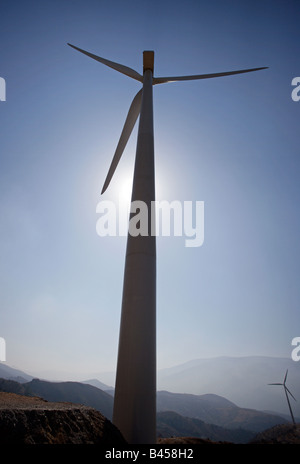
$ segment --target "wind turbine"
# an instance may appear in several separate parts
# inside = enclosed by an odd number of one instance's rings
[[[143,51],[143,75],[128,67],[105,59],[70,44],[73,48],[105,65],[142,83],[142,88],[135,96],[130,107],[119,141],[101,193],[105,192],[110,182],[138,117],[140,114],[132,192],[132,202],[138,200],[145,203],[148,209],[148,234],[133,236],[129,230],[127,244],[124,275],[121,318],[113,418],[113,422],[120,430],[128,443],[145,444],[156,443],[156,237],[151,232],[151,212],[154,220],[155,212],[151,205],[155,200],[154,144],[153,127],[153,85],[179,81],[213,78],[257,71],[266,67],[208,74],[168,77],[154,77],[154,51]]]
[[[287,376],[288,372],[288,370],[287,370],[285,375],[283,383],[271,383],[267,385],[280,385],[284,387],[284,389],[290,412],[293,424],[296,425],[294,417],[290,403],[289,399],[288,394],[296,401],[295,397],[292,394],[289,390],[286,385]]]

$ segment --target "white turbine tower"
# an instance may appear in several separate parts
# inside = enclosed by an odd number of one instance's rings
[[[288,394],[296,401],[295,397],[292,394],[289,390],[286,385],[288,370],[287,370],[285,375],[283,383],[271,383],[267,385],[279,385],[284,387],[284,389],[288,405],[292,420],[293,424],[296,425],[290,402],[289,399]]]
[[[132,102],[110,167],[101,193],[107,189],[137,119],[140,114],[132,192],[132,202],[137,200],[145,203],[148,208],[148,234],[132,236],[129,228],[125,263],[119,345],[113,417],[113,422],[120,430],[128,443],[145,444],[156,444],[156,241],[155,234],[151,235],[151,213],[155,215],[154,208],[151,212],[151,202],[155,201],[154,142],[153,129],[153,104],[152,91],[153,85],[171,82],[220,77],[266,69],[265,67],[210,74],[170,77],[154,77],[154,51],[143,51],[143,75],[128,67],[105,59],[69,44],[74,49],[142,83],[142,89],[137,93]]]

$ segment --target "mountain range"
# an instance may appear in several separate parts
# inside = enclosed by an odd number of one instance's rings
[[[192,360],[188,362],[168,368],[158,369],[157,376],[157,389],[178,393],[187,393],[199,395],[211,393],[224,397],[241,407],[272,411],[282,414],[289,414],[285,396],[280,387],[269,386],[268,383],[282,382],[288,368],[287,386],[298,401],[292,404],[295,414],[300,418],[300,362],[295,362],[289,357],[284,358],[261,356],[243,356],[231,357],[221,356],[219,357]],[[115,382],[115,372],[94,372],[84,378],[77,373],[74,379],[84,381],[89,377],[93,381],[100,381],[106,385],[102,389],[111,390]],[[52,379],[50,372],[46,376],[39,374],[40,378]],[[65,380],[72,380],[73,376],[68,376]],[[53,378],[60,379],[57,373]]]
[[[181,415],[186,417],[198,419],[210,424],[214,424],[229,429],[238,429],[240,428],[256,432],[264,430],[277,424],[288,422],[283,418],[276,415],[252,409],[238,407],[237,405],[223,397],[214,394],[198,395],[173,393],[166,391],[159,391],[157,394],[157,411],[173,411]]]
[[[113,397],[107,393],[100,389],[91,385],[78,382],[50,382],[38,379],[34,379],[29,382],[24,383],[20,383],[13,380],[1,379],[0,377],[0,391],[20,394],[20,395],[40,397],[48,401],[55,402],[67,402],[89,406],[101,412],[106,417],[111,420],[113,407]]]
[[[300,361],[296,362],[289,358],[253,356],[245,357],[219,357],[193,360],[170,368],[159,369],[157,373],[157,389],[178,393],[187,393],[199,395],[210,393],[225,397],[239,406],[243,407],[276,412],[282,414],[289,414],[285,397],[280,387],[271,386],[267,384],[283,381],[286,370],[288,369],[287,385],[297,400],[300,400]],[[89,380],[78,375],[75,378],[82,382],[89,383],[105,391],[113,390],[115,379],[115,372],[92,373]],[[12,370],[5,363],[0,363],[0,377],[11,378],[23,382],[30,380],[34,377],[16,369]],[[293,409],[295,409],[295,415],[300,416],[300,403],[293,402]],[[46,377],[38,375],[51,381],[51,374]],[[72,375],[66,379],[72,381]],[[8,369],[11,373],[6,375]]]
[[[254,433],[250,431],[242,429],[227,429],[223,427],[212,424],[208,424],[201,420],[182,416],[172,411],[167,411],[157,413],[157,432],[158,438],[165,437],[163,438],[176,437],[189,437],[200,438],[217,442],[242,443],[247,443],[255,437]]]
[[[282,383],[287,369],[288,370],[287,385],[290,390],[297,400],[300,400],[300,362],[296,362],[289,358],[264,357],[260,356],[251,356],[247,357],[220,357],[194,360],[171,368],[158,370],[158,389],[173,392],[187,393],[199,395],[210,393],[222,396],[242,407],[262,410],[275,411],[282,414],[289,414],[286,399],[282,388],[278,386],[270,386],[269,383]],[[295,415],[300,416],[300,410],[299,403],[292,400]]]
[[[175,436],[190,435],[222,441],[229,441],[237,443],[243,443],[253,438],[254,434],[281,423],[287,423],[287,420],[277,415],[252,409],[239,407],[233,402],[219,395],[213,394],[200,395],[177,393],[166,391],[157,391],[157,430],[158,436]],[[49,401],[65,401],[90,406],[99,411],[110,420],[112,418],[113,398],[111,389],[107,392],[87,382],[51,382],[28,377],[24,372],[13,369],[6,365],[0,364],[0,390],[24,395],[41,397]],[[106,388],[106,384],[100,383],[102,387]],[[97,383],[94,378],[93,383]]]
[[[157,389],[177,393],[186,393],[200,395],[211,393],[224,397],[241,407],[275,412],[285,416],[290,416],[285,396],[280,386],[270,386],[269,383],[282,382],[288,368],[287,386],[298,401],[292,401],[292,405],[295,416],[300,417],[300,362],[296,362],[289,358],[264,357],[260,356],[249,356],[247,357],[220,357],[194,360],[169,368],[159,369],[157,373]],[[108,392],[112,393],[115,379],[115,372],[93,374],[89,379],[76,377],[81,382],[88,383]],[[0,363],[0,377],[11,378],[20,382],[25,382],[35,378],[19,370],[13,369],[4,363]],[[72,380],[71,376],[66,380]],[[52,378],[47,377],[48,381]]]

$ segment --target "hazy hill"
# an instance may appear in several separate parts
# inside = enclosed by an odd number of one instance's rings
[[[183,416],[171,411],[157,413],[157,433],[158,437],[182,437],[186,436],[212,440],[213,441],[223,441],[235,443],[246,443],[254,437],[255,433],[241,429],[230,430],[216,425],[206,423],[201,420]]]
[[[16,381],[13,380],[0,378],[0,392],[12,393],[20,395],[31,396],[32,396],[31,390],[30,389],[27,384],[20,383]]]
[[[201,395],[207,393],[213,393],[229,399],[239,406],[253,409],[277,411],[288,415],[288,409],[285,396],[280,387],[271,386],[267,383],[282,382],[287,368],[288,372],[287,385],[296,399],[300,401],[300,362],[296,362],[289,358],[278,358],[254,356],[252,357],[220,357],[194,360],[174,367],[158,371],[158,389],[163,390]],[[300,403],[293,403],[295,416],[300,416]]]
[[[80,404],[92,407],[101,412],[106,417],[111,420],[112,416],[113,404],[113,398],[108,394],[98,388],[91,385],[77,382],[51,382],[34,379],[32,381],[27,383],[26,385],[32,394],[43,398],[49,401],[62,401]]]
[[[21,395],[38,396],[50,401],[66,401],[90,406],[98,410],[110,420],[112,416],[113,402],[112,396],[98,388],[90,384],[86,384],[78,382],[52,382],[36,379],[21,371],[0,363],[0,391],[16,393]],[[102,384],[106,388],[110,388],[104,384]]]
[[[20,370],[11,367],[6,364],[0,363],[0,378],[9,379],[14,380],[20,383],[27,382],[33,379],[33,377]]]
[[[104,391],[109,391],[113,390],[113,387],[109,386],[102,382],[97,379],[91,379],[83,381],[80,383],[88,384],[96,387]]]
[[[198,395],[173,393],[165,391],[157,392],[157,411],[173,411],[183,416],[199,419],[204,422],[232,429],[241,428],[256,432],[269,428],[277,424],[288,422],[282,417],[265,413],[257,410],[241,408],[224,398],[216,395]]]

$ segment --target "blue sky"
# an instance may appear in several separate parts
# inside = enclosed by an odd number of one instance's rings
[[[264,355],[290,357],[292,337],[300,336],[299,309],[300,245],[299,195],[300,191],[299,130],[300,103],[291,100],[292,78],[300,75],[299,52],[299,1],[126,1],[12,1],[0,2],[0,76],[6,80],[6,102],[0,102],[0,213],[0,336],[6,339],[8,364],[36,374],[57,370],[59,377],[114,370],[116,364],[126,237],[99,237],[96,233],[96,207],[101,198],[100,193],[132,99],[140,87],[139,83],[108,68],[68,47],[67,42],[142,72],[142,50],[155,50],[155,76],[210,73],[269,65],[269,70],[232,77],[161,85],[154,87],[154,111],[157,199],[205,202],[205,239],[202,248],[185,248],[183,237],[158,237],[157,349],[158,367],[167,367],[196,358],[218,356]],[[110,186],[103,196],[105,200],[117,199],[122,185],[132,177],[137,132],[135,128]]]

